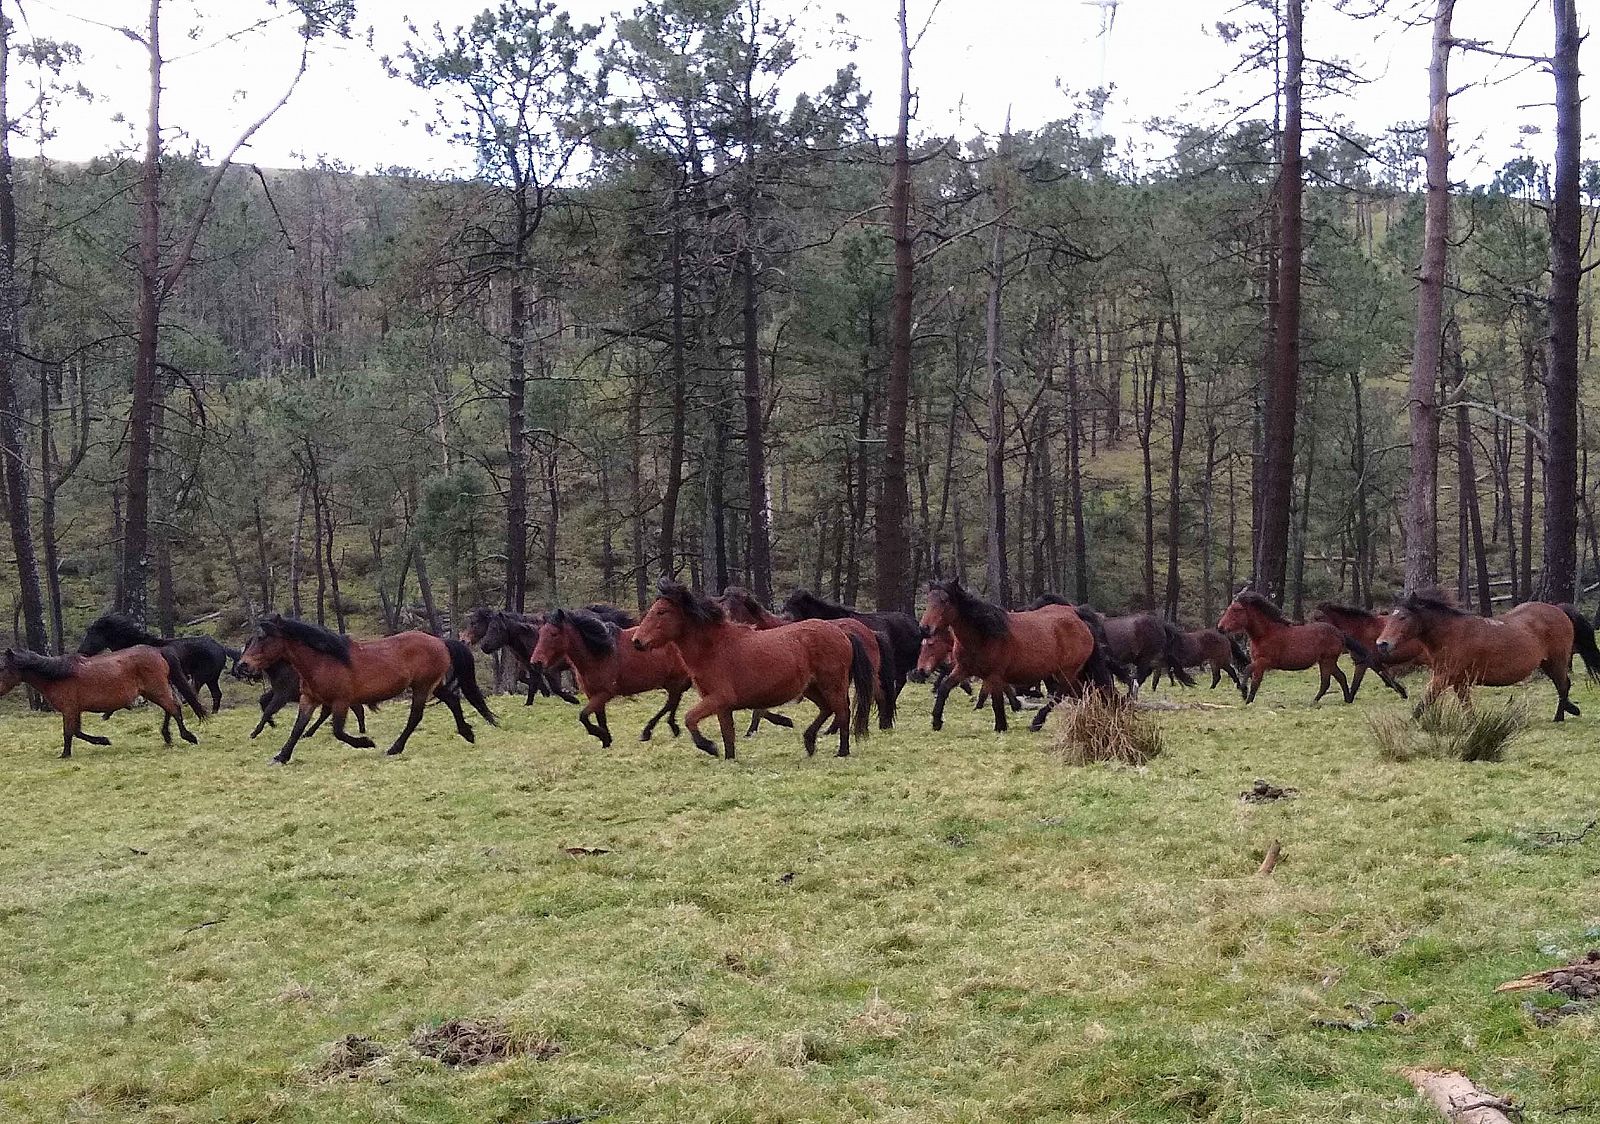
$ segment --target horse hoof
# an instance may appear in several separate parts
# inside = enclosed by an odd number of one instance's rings
[[[710,742],[704,738],[696,737],[694,743],[698,749],[714,758],[718,757],[718,752],[715,746]]]
[[[182,735],[184,741],[190,744],[198,744],[198,739],[195,735],[186,732]]]
[[[850,756],[850,751],[846,748],[842,748],[836,752],[835,757],[846,758]]]
[[[403,746],[395,746],[397,747],[392,747],[385,752],[385,756],[397,756],[403,752]]]
[[[274,755],[268,762],[269,767],[276,766],[286,766],[289,762],[282,757]]]

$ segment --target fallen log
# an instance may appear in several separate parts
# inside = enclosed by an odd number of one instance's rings
[[[1421,1096],[1428,1100],[1439,1113],[1454,1124],[1512,1124],[1513,1116],[1518,1113],[1517,1106],[1507,1099],[1482,1089],[1460,1072],[1451,1070],[1433,1070],[1422,1068],[1406,1068],[1401,1071]]]
[[[1264,876],[1271,875],[1280,861],[1282,851],[1281,842],[1275,838],[1270,844],[1265,856],[1257,871],[1258,876]]]

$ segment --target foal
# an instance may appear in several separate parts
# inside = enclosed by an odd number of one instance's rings
[[[1244,632],[1251,641],[1250,685],[1244,702],[1253,702],[1266,671],[1274,669],[1300,671],[1316,666],[1321,671],[1321,687],[1312,702],[1320,700],[1328,691],[1331,679],[1338,681],[1346,704],[1353,700],[1353,693],[1338,661],[1347,650],[1357,661],[1371,662],[1371,657],[1358,641],[1327,622],[1298,624],[1288,619],[1278,607],[1259,594],[1249,591],[1239,593],[1218,622],[1218,630],[1230,633]]]
[[[1370,667],[1386,685],[1403,699],[1409,697],[1406,688],[1395,676],[1396,672],[1404,675],[1411,667],[1427,664],[1427,654],[1422,645],[1414,640],[1399,646],[1388,656],[1376,652],[1376,645],[1386,622],[1386,616],[1355,606],[1326,601],[1317,604],[1316,617],[1331,624],[1347,635],[1355,638],[1374,658],[1370,663],[1357,658],[1349,693],[1353,699],[1358,693],[1365,674]]]
[[[167,655],[155,648],[141,645],[92,657],[77,655],[57,658],[6,648],[0,660],[0,698],[22,682],[38,691],[63,718],[63,758],[71,757],[74,737],[96,745],[110,746],[110,739],[82,732],[81,717],[84,712],[108,712],[131,707],[140,696],[152,702],[163,710],[162,739],[171,745],[169,724],[175,719],[182,739],[195,744],[198,740],[185,726],[181,707],[173,695],[173,686],[198,713],[204,714],[187,679],[180,675],[173,678]]]
[[[676,715],[681,698],[690,686],[689,674],[677,652],[670,647],[647,652],[637,650],[632,643],[635,628],[623,630],[588,611],[556,609],[547,614],[529,661],[536,667],[554,667],[564,660],[571,665],[586,701],[577,716],[587,732],[601,741],[603,749],[613,744],[605,709],[610,699],[631,697],[648,691],[665,690],[668,700],[644,726],[639,740],[648,743],[658,722],[664,717],[674,737],[680,733]]]

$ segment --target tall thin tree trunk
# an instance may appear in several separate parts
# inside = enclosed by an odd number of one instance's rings
[[[663,489],[659,559],[662,575],[676,575],[676,526],[683,476],[686,437],[688,364],[684,301],[683,235],[682,204],[683,188],[675,191],[672,206],[671,285],[672,357],[672,412],[667,458],[667,476]]]
[[[1081,443],[1081,406],[1076,344],[1070,337],[1067,344],[1068,460],[1069,480],[1069,492],[1073,533],[1073,564],[1074,600],[1080,604],[1089,602],[1088,554],[1083,505],[1082,480],[1080,457]]]
[[[757,598],[765,605],[772,601],[772,568],[764,440],[764,423],[759,344],[759,313],[756,244],[758,238],[756,145],[753,84],[755,55],[753,46],[747,58],[743,98],[744,116],[744,163],[742,189],[743,241],[737,261],[742,283],[743,377],[748,513],[748,548],[750,583]]]
[[[1174,298],[1171,316],[1172,320],[1174,363],[1174,381],[1172,405],[1170,465],[1168,507],[1168,551],[1165,602],[1166,617],[1174,621],[1178,620],[1180,584],[1179,559],[1180,549],[1182,456],[1184,443],[1187,407],[1187,378],[1183,350],[1182,325]]]
[[[988,486],[988,526],[986,556],[986,576],[989,595],[1001,605],[1010,603],[1010,591],[1007,552],[1005,453],[1005,390],[1000,352],[1001,310],[1004,281],[1006,216],[1008,201],[1008,178],[1005,162],[1009,148],[1009,114],[1006,132],[1002,137],[997,157],[995,196],[996,221],[993,229],[990,267],[991,273],[986,319],[987,363],[989,398],[989,427],[986,455],[986,475]]]
[[[519,202],[519,218],[515,233],[518,257],[509,292],[507,419],[508,488],[507,492],[504,597],[504,608],[514,611],[524,611],[526,602],[527,536],[527,506],[528,500],[526,430],[526,360],[527,304],[521,257],[526,221]]]

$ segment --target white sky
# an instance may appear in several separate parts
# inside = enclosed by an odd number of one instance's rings
[[[1008,110],[1022,128],[1071,113],[1070,92],[1097,87],[1104,76],[1114,91],[1104,128],[1138,146],[1147,144],[1138,123],[1158,114],[1215,120],[1214,95],[1196,96],[1236,62],[1240,49],[1224,44],[1212,29],[1240,0],[1121,0],[1108,42],[1100,39],[1101,8],[1081,0],[943,0],[915,61],[921,130],[958,133],[997,132]],[[421,123],[433,116],[430,97],[385,73],[378,59],[403,44],[407,17],[425,28],[438,20],[450,27],[470,18],[487,0],[360,0],[354,38],[321,45],[295,97],[241,157],[268,166],[289,166],[326,156],[361,170],[397,165],[438,170],[465,170],[471,157],[422,132]],[[296,36],[287,20],[237,43],[200,48],[268,11],[265,0],[164,0],[164,53],[169,59],[163,117],[169,128],[220,152],[240,128],[280,95],[296,62]],[[56,159],[82,159],[133,141],[144,123],[146,77],[142,49],[103,24],[139,24],[147,7],[143,0],[5,0],[6,11],[25,15],[23,32],[72,40],[85,51],[79,78],[97,95],[93,104],[64,106],[52,119],[58,133],[47,148]],[[1371,132],[1394,120],[1421,121],[1425,113],[1428,27],[1403,23],[1433,6],[1430,0],[1389,0],[1390,14],[1359,22],[1337,12],[1329,0],[1308,0],[1307,53],[1351,59],[1374,80],[1354,97],[1329,106]],[[1454,101],[1454,179],[1482,180],[1523,142],[1536,156],[1548,155],[1552,120],[1549,76],[1536,68],[1500,86],[1467,90]],[[861,42],[857,52],[822,55],[802,74],[807,85],[820,85],[845,58],[855,61],[873,98],[874,125],[890,130],[898,78],[894,0],[817,0],[809,17],[825,28],[842,9]],[[1548,52],[1552,36],[1548,0],[1458,0],[1455,34],[1507,47],[1520,23],[1514,50],[1535,55]],[[1514,75],[1522,64],[1456,54],[1451,85],[1485,77]],[[627,0],[569,0],[566,6],[579,21],[601,20]],[[933,0],[911,0],[914,31]],[[1243,102],[1251,93],[1237,81],[1220,92]],[[804,0],[766,0],[771,9],[799,9]]]

